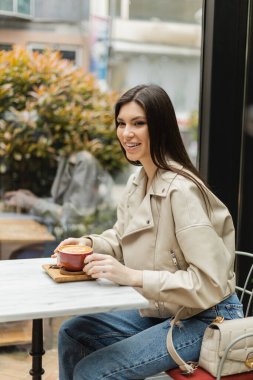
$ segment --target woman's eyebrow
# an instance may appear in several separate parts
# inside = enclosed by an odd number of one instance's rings
[[[131,120],[133,121],[139,119],[146,119],[146,116],[142,115],[143,116],[137,116],[132,118]]]
[[[142,115],[143,116],[136,116],[130,119],[132,121],[134,121],[138,119],[145,119],[146,121],[146,116]],[[124,121],[124,119],[119,117],[117,117],[117,121]]]

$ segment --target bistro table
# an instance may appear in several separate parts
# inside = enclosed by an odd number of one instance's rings
[[[37,259],[4,260],[0,261],[0,322],[19,321],[31,319],[33,321],[32,334],[32,346],[30,354],[32,357],[32,367],[30,374],[34,380],[41,380],[44,370],[42,367],[42,356],[45,352],[43,348],[43,318],[46,318],[113,311],[148,307],[148,301],[132,287],[126,286],[121,286],[105,280],[68,282],[62,283],[57,283],[46,273],[42,267],[43,264],[55,264],[57,260],[49,258],[41,258]]]

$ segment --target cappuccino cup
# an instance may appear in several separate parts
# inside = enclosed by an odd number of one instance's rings
[[[59,262],[59,266],[63,267],[65,270],[70,271],[76,272],[77,271],[82,271],[82,270],[84,266],[84,259],[85,259],[87,255],[89,255],[93,253],[93,249],[91,247],[83,245],[65,245],[63,246],[58,248],[57,255]]]

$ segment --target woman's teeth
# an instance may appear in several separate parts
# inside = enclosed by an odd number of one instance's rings
[[[126,146],[132,148],[130,147],[135,147],[139,145],[139,143],[135,143],[137,144],[126,144]]]

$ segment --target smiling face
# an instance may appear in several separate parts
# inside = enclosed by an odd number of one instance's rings
[[[141,106],[133,100],[131,102],[124,104],[120,109],[117,119],[117,135],[119,140],[121,144],[125,150],[127,158],[131,161],[139,161],[145,168],[151,163],[153,164],[150,153],[150,143],[148,127],[145,112]]]
[[[191,161],[184,146],[178,125],[174,108],[170,98],[166,92],[159,86],[152,84],[148,85],[142,84],[134,87],[125,92],[118,100],[115,105],[115,123],[117,130],[118,139],[119,139],[124,153],[129,162],[134,165],[143,165],[148,177],[149,182],[157,169],[172,170],[168,160],[173,160],[179,163],[199,177],[199,173],[194,166]]]

